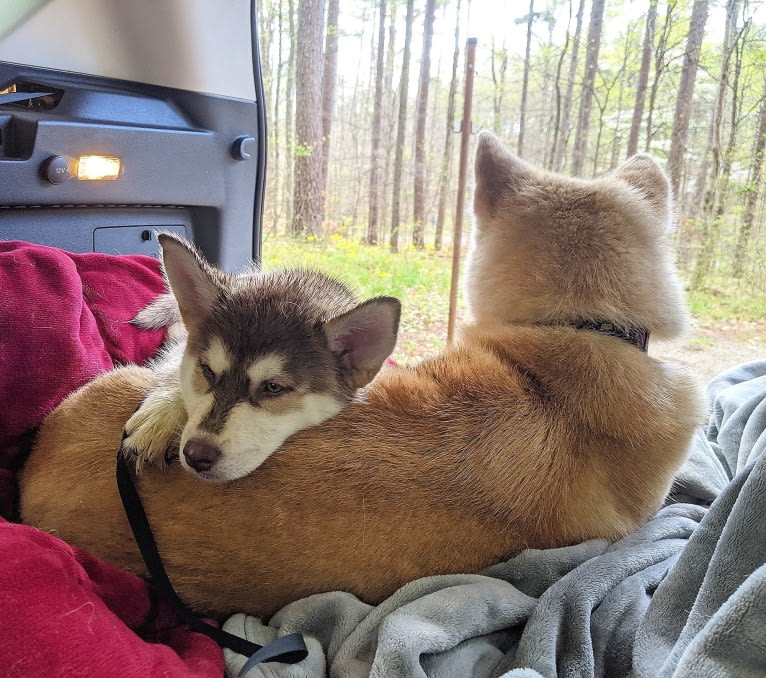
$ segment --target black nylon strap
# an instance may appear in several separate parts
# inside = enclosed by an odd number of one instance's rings
[[[116,474],[119,493],[136,542],[156,588],[167,600],[179,616],[192,630],[203,633],[221,645],[249,658],[240,675],[257,663],[275,661],[286,663],[297,663],[306,658],[308,652],[302,635],[295,633],[280,637],[264,646],[252,642],[230,633],[207,622],[189,608],[178,595],[171,584],[161,559],[157,545],[137,490],[121,444],[117,455]],[[123,432],[123,441],[127,435]]]
[[[624,327],[606,320],[595,320],[593,321],[578,321],[573,324],[578,329],[582,329],[595,331],[621,339],[645,352],[648,351],[649,332],[646,328]]]

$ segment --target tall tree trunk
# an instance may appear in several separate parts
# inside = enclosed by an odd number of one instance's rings
[[[554,90],[553,119],[550,125],[553,131],[553,137],[547,157],[546,162],[546,167],[550,170],[555,170],[556,155],[559,143],[562,111],[561,75],[563,67],[569,47],[570,39],[570,32],[572,15],[572,1],[569,0],[569,15],[564,45],[560,51],[556,66],[553,87]]]
[[[528,91],[532,29],[534,18],[534,0],[530,0],[527,21],[527,27],[525,55],[523,74],[522,92],[519,123],[519,133],[517,143],[517,154],[523,157],[527,102],[528,95]]]
[[[272,231],[276,234],[281,205],[280,192],[282,181],[280,150],[281,146],[280,133],[281,79],[283,65],[283,20],[281,3],[277,12],[277,23],[278,35],[276,80],[274,88],[273,114],[271,124],[273,139],[273,164],[270,169],[274,177],[274,199],[272,203]]]
[[[294,203],[294,232],[298,234],[319,235],[321,227],[322,199],[322,108],[322,43],[324,23],[323,18],[324,4],[322,0],[298,0],[298,26],[296,44],[301,46],[296,56],[296,136]]]
[[[586,56],[585,69],[577,127],[573,152],[572,174],[579,175],[583,169],[587,148],[596,72],[598,64],[605,0],[593,0],[591,10]]]
[[[729,88],[729,74],[732,54],[736,46],[737,36],[736,26],[738,17],[739,0],[729,0],[726,9],[726,20],[724,38],[722,49],[720,73],[706,143],[700,162],[698,175],[695,182],[693,198],[687,210],[688,215],[697,216],[701,211],[706,219],[712,214],[717,194],[717,185],[721,167],[722,143],[721,139],[725,106]]]
[[[636,96],[627,148],[627,158],[637,153],[640,130],[645,104],[645,100],[654,45],[654,38],[656,23],[658,0],[649,0],[642,54],[642,58],[636,91]]]
[[[750,19],[745,24],[734,43],[734,64],[733,79],[731,89],[732,94],[729,132],[726,147],[722,154],[720,174],[717,193],[718,203],[715,213],[718,218],[723,215],[736,147],[739,122],[742,118],[741,109],[744,96],[740,89],[740,83],[744,57],[744,47],[746,43],[746,35],[751,25]]]
[[[294,100],[296,53],[295,11],[294,0],[288,0],[288,19],[289,41],[288,68],[286,78],[285,129],[285,151],[286,157],[285,188],[283,196],[284,202],[283,212],[288,233],[296,233],[293,217],[294,167],[295,150],[294,135]]]
[[[547,161],[552,151],[557,123],[560,112],[560,80],[565,54],[568,48],[568,34],[565,38],[565,47],[560,52],[558,57],[553,57],[558,52],[554,38],[555,22],[551,16],[545,11],[540,14],[547,25],[548,38],[545,50],[549,56],[545,60],[543,84],[539,91],[543,98],[543,103],[540,108],[539,123],[544,130],[544,134],[535,135],[538,149],[535,153],[535,157],[539,157],[539,163],[547,167]]]
[[[715,183],[711,185],[711,196],[706,195],[701,244],[692,285],[698,287],[709,274],[713,266],[716,243],[723,225],[723,219],[736,144],[738,125],[741,115],[740,79],[743,62],[743,49],[744,39],[740,44],[740,38],[748,28],[749,22],[746,22],[742,32],[733,39],[734,64],[732,89],[731,118],[727,144],[722,153],[720,149],[720,132],[718,141],[719,145],[717,158],[718,164],[713,166],[716,174],[714,178]],[[717,207],[713,204],[717,198]]]
[[[708,0],[695,0],[692,11],[680,81],[676,102],[671,138],[671,144],[667,164],[671,184],[674,194],[680,198],[679,191],[687,147],[689,120],[692,109],[694,88],[699,61],[701,47],[708,10]]]
[[[393,87],[398,0],[389,0],[389,11],[390,15],[388,44],[386,52],[386,61],[384,75],[384,102],[386,115],[383,122],[383,126],[386,131],[385,137],[390,139],[394,136],[396,127],[396,93]],[[392,206],[392,171],[394,146],[390,143],[385,143],[385,156],[383,178],[383,201],[381,207],[381,224],[390,223],[390,210]],[[384,240],[382,232],[379,239]]]
[[[444,149],[440,170],[439,189],[436,230],[434,240],[434,246],[436,250],[440,250],[442,246],[446,212],[447,192],[453,144],[455,112],[455,103],[457,88],[457,75],[460,51],[460,22],[461,0],[457,0],[454,47],[453,51],[452,72],[448,97],[445,140]]]
[[[606,125],[606,114],[611,96],[612,91],[623,76],[628,59],[629,54],[627,50],[627,39],[626,42],[626,49],[623,55],[623,61],[620,68],[614,76],[614,77],[609,83],[602,75],[600,87],[596,90],[594,88],[594,101],[598,110],[597,121],[597,133],[594,147],[591,174],[596,175],[599,170],[599,162],[601,147],[601,141],[604,129]],[[619,113],[615,132],[618,133],[619,123]],[[603,94],[603,100],[599,100],[599,94]]]
[[[618,96],[616,104],[616,118],[613,125],[614,133],[612,143],[612,152],[610,160],[609,169],[612,170],[617,166],[623,135],[622,121],[623,107],[623,101],[625,89],[625,84],[628,60],[629,62],[632,56],[631,45],[635,43],[630,32],[627,33],[624,45],[623,58],[621,66],[617,76],[614,82],[619,83],[618,90]]]
[[[330,143],[335,107],[337,77],[339,0],[328,0],[328,8],[322,81],[322,175],[321,182],[322,204],[322,221],[326,212],[326,204]]]
[[[566,94],[564,98],[559,128],[558,139],[553,169],[557,171],[563,171],[566,163],[566,152],[568,144],[570,131],[570,121],[574,87],[579,63],[579,50],[581,39],[582,24],[584,11],[585,0],[579,0],[575,31],[569,67]]]
[[[273,21],[273,7],[265,3],[261,3],[256,7],[260,46],[262,51],[261,58],[261,65],[264,94],[264,110],[269,111],[276,99],[273,89],[273,82],[274,76],[271,58],[275,35]],[[269,125],[266,142],[267,152],[266,164],[270,171],[274,164],[273,156],[275,150],[274,131]],[[274,182],[266,182],[264,200],[264,221],[267,214],[270,210],[274,203],[271,198],[275,187]]]
[[[385,39],[385,24],[387,0],[380,0],[379,9],[378,40],[376,58],[375,89],[373,111],[372,138],[372,145],[370,167],[369,208],[368,225],[366,242],[371,245],[376,245],[378,241],[378,234],[380,210],[379,202],[380,196],[380,174],[382,162],[381,143],[383,96],[384,55]]]
[[[501,135],[501,121],[505,113],[504,106],[504,100],[508,59],[508,53],[504,41],[501,48],[497,49],[494,44],[494,38],[493,36],[491,50],[491,71],[493,83],[493,132],[497,135]]]
[[[350,221],[346,221],[346,237],[350,237],[350,232],[357,223],[360,208],[359,204],[365,183],[363,175],[362,163],[366,164],[362,159],[360,140],[360,134],[351,134],[351,149],[345,162],[351,171],[349,179],[344,185],[344,192],[350,199]],[[360,83],[362,79],[362,59],[357,59],[350,102],[352,111],[360,111],[365,108],[364,104],[359,104]],[[358,33],[359,44],[354,53],[361,54],[364,48],[364,30]],[[366,24],[368,7],[363,7],[361,21]]]
[[[407,104],[409,80],[409,67],[414,9],[414,0],[408,0],[405,24],[405,40],[402,67],[399,86],[399,102],[397,132],[394,165],[390,243],[392,252],[398,252],[401,203],[401,192],[404,144],[407,118]]]
[[[676,5],[677,0],[669,0],[667,5],[663,28],[656,46],[654,54],[654,77],[650,91],[649,104],[647,114],[646,131],[645,152],[650,152],[654,133],[653,126],[653,118],[655,109],[656,99],[659,88],[660,81],[666,67],[665,57],[667,52],[667,47],[673,23],[672,21],[673,11]]]
[[[425,195],[425,148],[426,124],[429,90],[431,49],[435,16],[436,0],[426,0],[423,41],[416,109],[415,147],[413,197],[413,243],[417,249],[424,249]]]
[[[764,151],[766,147],[766,77],[764,83],[764,89],[761,99],[754,147],[746,190],[744,209],[742,219],[737,238],[734,255],[733,268],[734,278],[742,277],[748,245],[751,237],[757,199],[760,191],[762,169],[764,158]]]

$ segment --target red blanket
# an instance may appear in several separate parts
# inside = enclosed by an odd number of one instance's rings
[[[143,362],[156,351],[163,338],[162,331],[142,331],[128,323],[135,313],[164,289],[158,261],[147,257],[121,257],[99,254],[70,254],[53,248],[18,242],[0,242],[0,515],[8,516],[14,494],[12,474],[33,430],[64,397],[116,363]]]
[[[53,248],[19,242],[0,242],[0,515],[10,516],[16,499],[15,475],[37,425],[66,395],[113,365],[130,362],[141,363],[155,353],[163,338],[162,332],[138,330],[127,322],[164,288],[158,262],[150,257],[67,253]],[[153,593],[146,583],[30,527],[0,521],[0,672],[5,676],[119,676],[142,678],[156,675],[185,677],[222,676],[223,662],[221,650],[208,638],[180,627],[170,610],[155,603]]]
[[[212,639],[180,627],[172,611],[156,600],[147,584],[137,577],[113,567],[34,528],[6,522],[0,524],[0,654],[0,674],[9,678],[96,677],[116,676],[142,678],[157,676],[186,678],[221,677],[224,670],[222,652]]]

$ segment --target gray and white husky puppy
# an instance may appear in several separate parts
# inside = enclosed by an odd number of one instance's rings
[[[177,454],[184,468],[208,481],[224,481],[242,477],[255,469],[296,432],[316,425],[340,412],[375,376],[396,345],[401,303],[393,297],[378,297],[359,303],[344,284],[318,271],[295,269],[272,272],[250,271],[234,276],[212,267],[190,243],[169,232],[158,235],[169,293],[157,298],[133,320],[142,327],[176,327],[177,335],[151,364],[157,384],[127,423],[124,449],[135,456],[138,471],[144,463],[164,463]],[[181,437],[178,449],[167,449],[167,440],[177,440]],[[175,430],[178,421],[186,421],[182,431]]]

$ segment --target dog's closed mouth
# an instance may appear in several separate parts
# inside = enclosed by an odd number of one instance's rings
[[[227,479],[221,477],[216,473],[212,471],[193,471],[194,475],[199,478],[207,482],[214,483],[222,483],[227,481]]]

